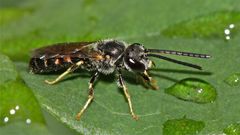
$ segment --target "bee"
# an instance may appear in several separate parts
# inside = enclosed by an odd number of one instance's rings
[[[205,54],[201,54],[169,50],[151,49],[145,48],[142,44],[138,43],[128,44],[123,41],[109,39],[93,42],[80,42],[60,43],[45,47],[34,50],[31,58],[29,64],[29,68],[31,73],[40,74],[45,73],[54,72],[66,70],[54,80],[50,81],[45,79],[46,84],[55,84],[64,78],[68,74],[73,72],[78,69],[86,70],[92,72],[93,74],[89,82],[89,87],[88,98],[85,104],[81,110],[76,114],[76,119],[79,120],[94,98],[94,92],[93,85],[100,73],[101,74],[108,75],[117,72],[118,82],[119,86],[121,87],[126,98],[128,103],[130,113],[133,119],[138,119],[138,116],[134,112],[130,95],[127,88],[124,80],[122,76],[122,71],[125,70],[139,74],[140,74],[144,81],[152,86],[157,89],[156,82],[153,78],[149,76],[148,71],[154,64],[154,62],[148,58],[150,57],[154,57],[200,70],[203,69],[199,66],[194,64],[176,60],[162,55],[167,54],[200,58],[210,58],[210,56]]]

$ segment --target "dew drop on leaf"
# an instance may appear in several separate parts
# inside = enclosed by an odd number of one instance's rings
[[[15,110],[19,110],[19,106],[17,105],[15,108]]]
[[[9,119],[8,117],[4,117],[4,121],[3,119],[4,123],[6,123],[10,120]]]
[[[226,38],[225,36],[226,40],[230,40],[230,36],[226,36]]]
[[[229,27],[231,29],[232,29],[236,26],[234,24],[230,24]]]
[[[27,118],[29,119],[26,119],[26,124],[31,124],[31,119]]]
[[[239,86],[240,84],[240,73],[236,73],[231,75],[225,79],[225,83],[226,83],[231,86]]]
[[[166,93],[174,96],[178,98],[183,100],[190,101],[198,103],[209,103],[215,101],[217,94],[216,90],[212,85],[207,82],[200,79],[194,78],[186,78],[176,83],[172,86],[166,89],[165,92]]]
[[[12,109],[8,112],[12,115],[13,115],[17,112],[13,109]]]
[[[226,127],[223,131],[226,135],[240,135],[240,123],[233,123],[235,124],[231,124]]]
[[[225,29],[224,32],[227,36],[228,35],[230,34],[230,30],[229,29]]]
[[[190,135],[190,134],[193,135],[198,134],[205,126],[204,122],[185,118],[180,118],[182,119],[177,119],[167,120],[163,125],[163,135],[187,135],[185,134]]]

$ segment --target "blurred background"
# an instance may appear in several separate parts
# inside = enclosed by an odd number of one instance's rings
[[[240,49],[239,29],[240,25],[240,0],[183,0],[179,1],[173,0],[88,0],[0,0],[0,99],[0,135],[17,134],[40,134],[64,135],[91,134],[174,134],[178,132],[169,132],[179,126],[175,123],[168,128],[165,122],[169,120],[179,120],[187,125],[192,122],[197,125],[183,127],[179,134],[240,134],[239,95],[240,59],[239,55]],[[192,71],[187,68],[156,60],[159,68],[151,72],[160,87],[159,91],[148,90],[131,79],[128,84],[136,112],[141,116],[139,121],[133,121],[128,114],[128,107],[121,92],[116,86],[114,81],[102,77],[103,81],[99,81],[96,86],[96,101],[92,103],[82,121],[78,122],[74,120],[74,116],[84,102],[87,96],[87,85],[90,75],[85,73],[82,79],[77,78],[77,74],[73,74],[72,78],[55,86],[47,86],[43,83],[43,79],[54,78],[58,75],[28,75],[28,62],[30,58],[31,51],[36,48],[62,42],[85,41],[94,41],[112,38],[132,43],[136,42],[143,43],[145,47],[205,53],[212,55],[212,59],[208,61],[185,58],[180,58],[204,66],[204,72]],[[214,86],[217,91],[217,99],[213,103],[201,104],[181,100],[165,93],[164,90],[178,81],[187,77],[194,77],[203,79]]]

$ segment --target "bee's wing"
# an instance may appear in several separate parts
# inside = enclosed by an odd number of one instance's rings
[[[74,55],[83,55],[83,58],[85,55],[89,55],[89,47],[90,49],[95,42],[70,42],[68,43],[60,43],[49,46],[44,47],[37,49],[32,52],[32,58],[48,59],[51,58],[61,57],[70,56],[70,55],[74,57]],[[77,56],[80,57],[82,56]]]

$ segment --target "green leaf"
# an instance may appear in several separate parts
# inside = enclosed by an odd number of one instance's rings
[[[0,53],[0,60],[1,58],[0,65],[0,72],[1,76],[0,77],[0,84],[2,84],[8,81],[15,80],[16,80],[17,76],[18,75],[14,65],[7,56],[4,55]]]
[[[2,120],[7,117],[9,119],[6,123],[21,120],[23,123],[27,121],[28,118],[32,121],[30,122],[43,123],[44,125],[44,120],[42,116],[41,111],[38,104],[31,91],[28,87],[21,82],[17,81],[12,81],[6,83],[2,85],[0,85],[1,93],[0,98],[1,96],[1,114],[0,116],[1,120]],[[0,125],[4,125],[5,123],[6,122],[2,121],[0,121]],[[13,111],[12,113],[10,112]]]
[[[240,73],[237,73],[233,74],[226,78],[225,81],[229,86],[239,86],[240,84]]]
[[[51,135],[44,124],[35,123],[30,125],[24,124],[22,123],[24,122],[13,122],[15,123],[11,123],[6,126],[0,128],[0,133],[4,135],[34,135],[32,134],[37,135]]]
[[[164,123],[163,131],[163,135],[195,135],[197,134],[205,127],[204,122],[193,120],[185,118],[180,118],[182,119],[177,119],[169,120]]]
[[[240,40],[239,25],[239,8],[240,2],[235,0],[227,0],[229,1],[217,0],[213,1],[203,0],[194,1],[188,0],[177,1],[173,0],[164,0],[160,1],[154,0],[146,1],[142,0],[134,1],[108,1],[86,0],[82,1],[76,0],[71,1],[57,0],[51,1],[40,1],[40,6],[36,6],[31,15],[19,19],[19,21],[13,22],[0,27],[1,31],[0,50],[15,60],[20,60],[24,62],[17,63],[17,68],[21,72],[21,76],[37,98],[43,108],[52,114],[59,120],[80,133],[89,134],[161,134],[163,130],[163,124],[169,120],[182,118],[184,116],[190,119],[204,122],[205,127],[199,134],[218,134],[222,133],[224,128],[233,123],[238,122],[240,117],[239,96],[239,86],[231,87],[223,81],[230,75],[240,72],[239,45]],[[124,40],[129,43],[138,42],[144,44],[148,48],[166,49],[210,54],[212,58],[207,60],[173,56],[172,57],[180,60],[198,64],[203,67],[203,71],[198,71],[185,67],[157,59],[152,59],[156,62],[156,67],[150,71],[150,75],[157,80],[160,90],[156,91],[146,89],[140,84],[136,82],[134,75],[126,72],[124,76],[132,99],[134,110],[139,117],[139,121],[134,121],[129,114],[128,106],[121,89],[117,88],[114,75],[99,77],[99,81],[95,85],[95,98],[79,122],[75,120],[75,115],[83,106],[87,99],[88,93],[88,82],[92,73],[81,72],[70,75],[64,80],[56,85],[48,85],[44,83],[44,79],[54,79],[58,75],[33,75],[28,73],[28,62],[31,49],[59,42],[80,41],[87,41],[107,38],[115,38]],[[182,79],[191,77],[198,78],[207,82],[215,87],[218,95],[215,102],[206,104],[198,104],[181,100],[167,94],[163,90],[171,86]],[[231,31],[231,40],[225,41],[224,28],[229,28]],[[228,23],[234,23],[235,27],[230,29]],[[167,30],[169,35],[163,33]],[[186,35],[183,29],[187,30]],[[220,19],[219,23],[215,22]],[[24,1],[28,4],[28,0]]]
[[[1,54],[0,55],[0,59],[2,60],[0,63],[0,68],[1,76],[0,85],[0,100],[1,98],[0,107],[0,134],[24,134],[22,135],[31,134],[49,134],[48,130],[46,129],[45,122],[42,115],[39,105],[30,89],[21,81],[13,64],[8,57]]]
[[[238,123],[234,123],[232,124],[231,124],[224,129],[224,133],[227,135],[239,135],[240,133],[240,124]]]
[[[216,89],[210,84],[202,80],[194,78],[187,78],[178,82],[172,86],[166,89],[165,92],[176,97],[181,99],[198,103],[208,103],[213,102],[215,101],[217,96]]]
[[[224,37],[223,30],[225,29],[232,29],[228,27],[228,25],[233,24],[233,27],[239,27],[240,25],[240,12],[236,11],[217,11],[217,12],[207,15],[203,16],[199,16],[182,22],[169,27],[161,32],[165,35],[171,37],[188,37],[192,38],[196,37],[207,38],[219,38],[223,39]],[[231,31],[231,33],[235,33],[240,31],[239,30],[233,29]]]
[[[1,15],[0,22],[0,26],[8,23],[18,19],[19,18],[20,18],[25,15],[29,13],[30,11],[30,9],[26,9],[14,8],[4,8],[0,9],[0,17]]]

